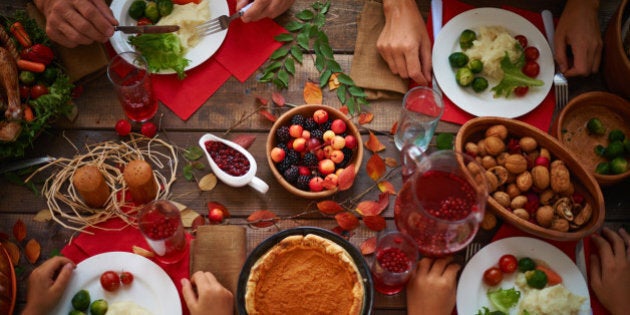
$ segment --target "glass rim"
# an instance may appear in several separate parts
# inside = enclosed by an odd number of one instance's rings
[[[439,121],[443,115],[445,110],[445,105],[443,100],[439,92],[435,89],[431,87],[425,86],[415,86],[407,91],[403,96],[402,105],[402,109],[407,110],[406,105],[408,97],[414,92],[419,90],[428,91],[432,93],[434,98],[434,102],[439,109],[439,115],[433,116],[435,121]]]
[[[133,51],[126,51],[115,55],[109,61],[107,65],[106,73],[109,80],[114,85],[119,88],[132,88],[137,87],[141,85],[150,78],[150,71],[148,62],[145,57],[141,54],[137,52]],[[146,71],[146,75],[139,80],[133,84],[129,85],[122,85],[118,83],[113,79],[111,74],[112,70],[112,65],[116,62],[122,62],[126,62],[130,66]],[[140,61],[140,64],[136,63]]]

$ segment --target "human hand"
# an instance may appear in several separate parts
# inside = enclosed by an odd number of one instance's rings
[[[385,25],[377,41],[377,48],[380,54],[388,65],[392,73],[396,74],[405,79],[410,78],[420,85],[426,85],[430,82],[432,65],[431,58],[431,44],[424,21],[414,0],[383,0],[383,7],[385,18]]]
[[[188,279],[181,279],[183,297],[192,315],[206,314],[210,313],[216,315],[229,315],[233,314],[234,301],[232,293],[221,285],[212,273],[208,272],[197,271],[193,275],[190,282]]]
[[[253,4],[241,18],[243,22],[247,23],[260,20],[264,18],[274,18],[278,16],[290,8],[294,1],[295,0],[255,0]],[[237,0],[236,9],[237,11],[249,4],[249,0]]]
[[[60,256],[56,256],[46,261],[32,271],[29,277],[27,295],[26,299],[27,303],[22,315],[29,315],[46,314],[57,305],[69,282],[75,265],[70,259]]]
[[[559,69],[566,77],[587,76],[598,71],[600,64],[603,46],[598,19],[598,1],[586,0],[569,0],[566,4],[557,26],[554,38],[555,58],[558,63]],[[570,47],[573,58],[572,63],[567,55],[567,47]]]
[[[630,251],[628,248],[630,245],[630,236],[623,228],[617,233],[605,227],[602,232],[604,237],[594,234],[591,238],[598,252],[598,255],[591,254],[590,259],[590,284],[597,297],[604,307],[614,315],[621,314],[625,314],[630,307]]]
[[[110,9],[104,0],[35,0],[36,7],[46,16],[46,32],[50,39],[63,46],[70,47],[75,47],[79,45],[86,45],[95,42],[105,42],[114,34],[114,26],[118,24]]]
[[[451,314],[456,302],[456,288],[457,274],[461,267],[458,263],[452,263],[453,257],[434,259],[425,257],[420,260],[416,269],[411,279],[407,285],[407,304],[408,314],[413,315],[419,315],[430,314],[434,315],[443,314],[447,315]]]

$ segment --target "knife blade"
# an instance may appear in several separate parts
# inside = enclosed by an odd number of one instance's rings
[[[443,5],[442,0],[431,0],[431,15],[432,21],[433,35],[434,43],[442,27]],[[435,91],[442,97],[442,91],[439,86],[435,77],[435,75],[432,75],[432,86]]]
[[[177,25],[145,25],[143,26],[115,26],[115,31],[121,31],[126,34],[147,34],[166,33],[177,32],[181,27]]]
[[[33,158],[12,162],[7,163],[0,166],[0,174],[25,168],[32,166],[38,165],[51,162],[56,160],[56,158],[49,156],[45,156],[41,157]]]

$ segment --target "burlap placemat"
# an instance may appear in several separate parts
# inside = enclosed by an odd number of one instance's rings
[[[380,55],[376,47],[376,43],[385,23],[385,19],[383,12],[382,3],[367,0],[359,17],[356,44],[350,74],[356,85],[364,89],[368,99],[384,99],[401,98],[408,89],[408,80],[403,79],[398,76],[393,74],[386,63]]]

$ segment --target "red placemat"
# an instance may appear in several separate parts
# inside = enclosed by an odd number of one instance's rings
[[[526,122],[546,132],[549,130],[555,105],[555,98],[553,89],[552,88],[540,105],[530,112],[516,119]],[[448,97],[444,96],[444,101],[445,109],[441,120],[458,124],[462,124],[475,117],[456,106]],[[457,15],[465,11],[476,8],[474,6],[460,2],[456,0],[443,0],[443,15],[442,19],[444,24]],[[540,13],[530,11],[506,6],[502,8],[518,14],[528,20],[540,30],[544,35],[544,27]],[[432,19],[430,13],[427,22],[427,26],[429,35],[432,39]]]

